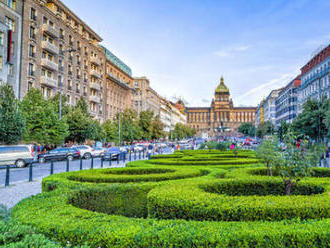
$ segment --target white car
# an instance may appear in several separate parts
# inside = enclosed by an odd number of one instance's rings
[[[14,164],[19,168],[25,167],[26,166],[34,161],[34,155],[33,146],[31,145],[15,145],[9,146],[0,146],[0,165],[10,165]]]
[[[94,155],[94,149],[91,147],[87,145],[79,145],[71,147],[76,149],[80,152],[80,156],[85,159],[90,159],[92,155],[93,157]]]
[[[94,149],[93,154],[92,152],[93,157],[100,157],[104,156],[105,153],[107,149],[102,147],[94,147]]]

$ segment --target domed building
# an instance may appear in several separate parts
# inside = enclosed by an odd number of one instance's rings
[[[211,135],[223,131],[228,133],[232,133],[236,131],[239,126],[243,123],[248,122],[254,123],[255,119],[255,115],[256,107],[234,107],[232,99],[230,97],[230,93],[229,88],[225,84],[222,76],[219,84],[215,90],[214,95],[214,100],[213,98],[210,107],[186,107],[187,120],[187,124],[191,127],[195,129],[199,133],[207,133]]]

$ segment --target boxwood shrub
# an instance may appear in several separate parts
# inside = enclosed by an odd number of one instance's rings
[[[229,165],[206,165],[184,166],[172,164],[173,158],[169,158],[170,166],[159,165],[152,162],[166,160],[161,158],[144,161],[129,162],[129,168],[112,170],[106,169],[64,173],[53,175],[43,180],[43,193],[24,200],[15,206],[12,214],[16,221],[22,224],[31,226],[47,236],[55,239],[65,245],[68,240],[75,245],[81,245],[86,243],[92,247],[244,247],[328,247],[330,242],[329,195],[329,178],[325,177],[327,172],[316,172],[323,176],[304,179],[300,183],[293,196],[284,196],[280,178],[263,176],[264,169],[256,164],[244,164],[245,159],[253,159],[253,152],[240,151],[239,155],[249,154],[250,157],[229,158],[240,163],[241,168],[235,169]],[[228,152],[185,151],[176,153],[181,155],[181,161],[189,157],[226,155]],[[229,161],[228,157],[219,157],[219,161]]]

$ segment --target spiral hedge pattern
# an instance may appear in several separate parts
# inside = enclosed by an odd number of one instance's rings
[[[58,174],[43,179],[43,193],[22,201],[14,208],[13,215],[18,222],[32,226],[42,233],[64,244],[68,241],[76,245],[86,244],[92,247],[329,247],[330,237],[330,196],[329,169],[315,168],[314,176],[301,181],[290,196],[284,196],[284,185],[278,176],[268,177],[264,166],[258,163],[252,151],[241,151],[236,155],[231,152],[207,151],[182,151],[172,155],[154,156],[151,160],[130,162],[127,168],[91,170]]]

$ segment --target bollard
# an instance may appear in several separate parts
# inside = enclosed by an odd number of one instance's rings
[[[129,161],[132,161],[131,154],[131,150],[129,150]]]
[[[81,157],[80,158],[80,170],[84,169],[83,168],[83,161]]]
[[[67,159],[66,162],[66,172],[69,172],[69,159]]]
[[[141,160],[141,151],[139,151],[139,160]]]
[[[123,155],[123,161],[125,164],[126,160],[126,152],[124,152]]]
[[[51,159],[50,169],[50,173],[51,175],[54,174],[54,163]]]
[[[120,157],[121,153],[120,152],[117,156],[117,166],[119,163]]]
[[[29,168],[29,182],[32,182],[33,176],[33,165],[34,164],[30,163]]]
[[[136,160],[136,151],[134,151],[134,160]]]
[[[109,165],[111,168],[112,162],[112,154],[110,154],[109,157]]]
[[[149,152],[148,154],[148,158],[150,161],[151,157],[151,152]]]
[[[8,164],[6,167],[5,183],[5,187],[9,186],[10,174],[10,167]]]
[[[89,168],[93,169],[94,167],[94,159],[92,155],[91,158],[91,167]]]
[[[145,156],[145,150],[143,150],[142,157],[144,160]]]
[[[101,168],[103,168],[103,164],[104,160],[103,162],[103,156],[101,156]]]

